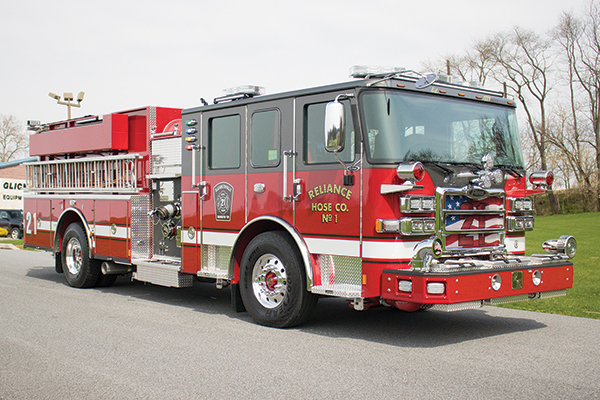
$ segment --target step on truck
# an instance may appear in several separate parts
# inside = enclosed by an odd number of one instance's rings
[[[504,94],[459,82],[452,76],[421,75],[411,71],[358,66],[351,69],[353,81],[270,95],[255,86],[238,87],[209,103],[186,109],[147,107],[47,124],[31,123],[30,152],[40,160],[27,164],[27,186],[24,202],[24,246],[53,252],[56,271],[63,274],[68,284],[79,288],[109,286],[120,275],[130,274],[131,279],[174,288],[191,287],[196,279],[215,283],[218,288],[230,287],[233,308],[247,311],[258,324],[286,328],[306,321],[321,296],[343,297],[357,311],[380,305],[407,311],[430,309],[450,311],[475,308],[487,305],[565,295],[572,284],[576,239],[567,235],[544,242],[545,253],[525,257],[525,232],[534,229],[534,196],[552,185],[552,171],[537,171],[526,175],[517,127],[516,104]]]

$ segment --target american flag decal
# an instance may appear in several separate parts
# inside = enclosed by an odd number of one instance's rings
[[[476,230],[494,230],[503,229],[504,225],[503,214],[471,214],[467,215],[455,214],[445,216],[445,221],[446,231],[453,231]]]
[[[502,197],[492,196],[482,200],[477,200],[471,199],[463,195],[450,195],[446,197],[445,209],[450,211],[459,210],[475,210],[498,211],[504,211],[504,200]]]
[[[458,234],[450,235],[446,237],[446,249],[463,248],[486,247],[497,246],[501,245],[500,234],[497,233],[485,234],[479,233],[481,234]]]
[[[481,200],[472,199],[466,196],[458,194],[446,195],[443,216],[445,230],[448,234],[446,237],[446,248],[450,249],[455,248],[470,248],[500,246],[502,241],[500,231],[504,230],[504,198],[497,196],[490,196]],[[481,210],[481,214],[476,212]]]

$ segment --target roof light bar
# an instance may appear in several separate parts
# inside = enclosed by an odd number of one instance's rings
[[[257,96],[265,94],[265,88],[263,87],[251,85],[243,85],[239,86],[225,89],[226,95],[220,97],[214,98],[214,104],[217,104],[221,102],[238,100],[247,98],[251,98]]]
[[[354,65],[349,69],[350,77],[359,79],[373,77],[381,77],[387,75],[400,73],[406,71],[406,69],[402,67],[380,66]]]
[[[443,74],[439,74],[438,81],[449,84],[464,86],[468,86],[476,88],[483,88],[482,82],[476,81],[465,81],[461,76]]]
[[[251,85],[242,85],[240,86],[224,89],[224,91],[227,95],[244,94],[254,96],[263,95],[265,92],[265,88],[263,87]]]

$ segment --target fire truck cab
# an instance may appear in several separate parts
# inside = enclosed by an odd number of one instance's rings
[[[410,311],[427,308],[450,311],[508,302],[564,295],[572,283],[576,239],[566,235],[543,244],[547,253],[525,257],[525,232],[533,228],[533,196],[552,183],[551,171],[538,171],[528,178],[534,189],[528,189],[518,134],[515,103],[501,93],[452,82],[453,77],[425,76],[400,69],[387,70],[353,67],[351,82],[264,96],[260,87],[241,87],[207,104],[183,110],[149,107],[34,127],[38,132],[31,136],[31,154],[41,158],[27,166],[28,191],[25,197],[25,246],[49,250],[56,255],[56,270],[75,288],[111,285],[118,275],[131,273],[132,279],[170,287],[190,287],[195,279],[214,281],[218,287],[231,286],[232,304],[237,310],[246,309],[258,324],[288,328],[308,319],[320,296],[343,296],[358,311],[378,304]]]

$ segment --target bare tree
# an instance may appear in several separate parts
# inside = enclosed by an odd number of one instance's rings
[[[471,75],[471,80],[475,80],[479,82],[483,85],[485,85],[489,77],[493,75],[493,71],[496,66],[495,52],[494,43],[489,40],[482,40],[475,43],[472,50],[467,51],[467,57],[469,68]]]
[[[16,117],[9,115],[0,115],[0,162],[5,162],[10,161],[26,154],[27,150],[29,146],[28,137],[23,131],[22,125],[17,121]]]
[[[600,212],[600,33],[599,29],[600,19],[600,7],[596,1],[591,1],[583,19],[576,19],[571,13],[563,13],[558,26],[554,30],[554,37],[564,50],[564,57],[567,61],[571,101],[572,123],[574,131],[578,138],[593,147],[595,154],[595,175],[596,210]],[[581,110],[577,105],[576,100],[581,91],[585,98],[585,118],[581,118],[582,114]],[[590,136],[584,137],[581,132],[588,128],[592,131]]]
[[[508,88],[514,92],[526,115],[527,123],[535,145],[540,157],[540,167],[544,170],[548,169],[547,155],[548,147],[548,132],[547,107],[548,95],[552,88],[550,84],[550,75],[552,64],[551,42],[544,39],[533,32],[516,26],[511,33],[499,34],[492,39],[490,46],[495,49],[494,54],[497,67],[495,70],[496,80],[506,82]],[[559,212],[559,205],[551,189],[548,194],[551,212],[555,214]]]
[[[565,187],[570,190],[571,186],[569,180],[573,175],[584,198],[584,211],[592,211],[596,209],[594,196],[595,190],[593,182],[595,173],[594,158],[594,153],[591,147],[586,142],[586,138],[591,136],[580,126],[576,122],[578,118],[574,118],[571,110],[566,107],[559,107],[551,113],[548,129],[548,140],[557,151],[554,155],[553,164],[563,173],[565,181]],[[571,106],[575,103],[571,101]]]
[[[423,63],[423,66],[426,70],[445,74],[458,76],[464,81],[476,81],[484,85],[491,74],[495,64],[492,44],[488,41],[484,40],[475,43],[472,48],[467,50],[464,54],[447,54],[443,59],[432,62]]]

